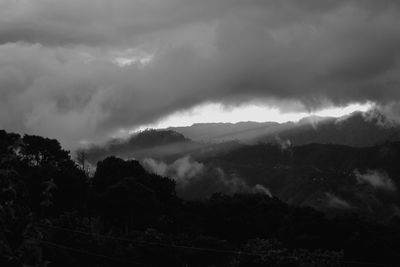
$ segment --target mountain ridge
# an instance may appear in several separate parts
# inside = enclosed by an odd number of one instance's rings
[[[169,127],[168,129],[179,132],[191,139],[197,141],[219,142],[223,141],[236,140],[246,143],[269,142],[279,142],[282,140],[289,140],[292,144],[300,145],[310,143],[329,143],[342,144],[360,147],[384,143],[386,141],[396,141],[400,140],[400,126],[390,120],[383,114],[376,110],[372,110],[367,112],[355,112],[338,118],[332,117],[309,116],[303,118],[297,122],[290,121],[285,123],[267,122],[212,123],[200,124],[196,124],[186,127]]]

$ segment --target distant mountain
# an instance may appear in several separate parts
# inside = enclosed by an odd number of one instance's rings
[[[379,144],[389,141],[400,141],[400,126],[391,122],[383,115],[375,110],[367,112],[355,112],[349,115],[340,118],[311,116],[303,119],[298,122],[277,123],[273,122],[258,123],[256,122],[243,122],[234,124],[228,123],[215,123],[197,124],[187,127],[174,127],[169,129],[180,133],[193,140],[205,140],[209,142],[217,142],[231,140],[238,140],[244,143],[273,142],[289,142],[295,145],[300,145],[313,143],[338,144],[361,147]]]
[[[276,140],[289,140],[293,145],[298,145],[314,143],[331,144],[339,144],[359,147],[370,146],[387,142],[400,141],[400,126],[386,121],[383,115],[369,112],[365,113],[360,112],[356,112],[351,115],[339,118],[328,118],[320,120],[315,120],[312,118],[307,118],[300,121],[294,126],[279,130],[274,133],[264,135],[257,140],[259,141],[270,142]]]
[[[346,145],[356,147],[363,147],[392,142],[400,141],[400,126],[392,122],[375,110],[367,112],[355,112],[347,116],[338,118],[313,116],[307,117],[297,122],[290,122],[282,123],[270,122],[260,123],[256,122],[224,123],[209,123],[197,124],[187,127],[172,127],[167,129],[149,130],[136,133],[125,139],[114,139],[104,144],[94,145],[85,150],[89,161],[93,164],[100,160],[113,155],[125,158],[132,158],[141,159],[149,157],[166,161],[173,161],[181,157],[189,155],[207,158],[230,150],[239,146],[239,142],[243,144],[276,143],[282,146],[311,144],[313,143]]]
[[[279,126],[281,124],[274,122],[266,122],[262,123],[249,121],[248,122],[230,123],[198,123],[188,127],[172,127],[167,129],[178,132],[193,140],[212,142],[218,142],[230,140],[250,141],[258,138],[263,135],[267,133],[272,129]]]
[[[136,133],[126,139],[114,139],[104,144],[95,145],[83,150],[86,154],[86,158],[92,165],[109,156],[116,156],[127,159],[141,159],[149,157],[156,159],[161,159],[168,162],[193,153],[211,155],[221,151],[223,151],[239,145],[235,142],[225,142],[217,145],[203,142],[193,141],[180,133],[170,130],[157,130],[151,129]]]
[[[182,153],[180,152],[185,151],[196,145],[192,141],[188,139],[181,134],[170,130],[147,130],[134,134],[126,139],[114,139],[104,144],[94,145],[85,150],[89,162],[94,163],[109,156],[117,156],[125,158],[136,158],[147,155],[157,156],[168,152],[172,154],[177,153]]]
[[[357,112],[346,117],[334,118],[308,117],[296,123],[291,122],[280,124],[275,123],[203,124],[173,129],[187,132],[189,137],[192,130],[199,128],[198,137],[206,137],[207,130],[217,143],[194,141],[173,130],[148,130],[137,133],[124,140],[112,140],[106,144],[92,147],[86,150],[88,160],[93,163],[112,155],[124,158],[134,158],[142,161],[148,159],[147,163],[156,173],[161,171],[177,181],[178,192],[189,197],[206,197],[214,191],[235,192],[243,190],[247,192],[261,190],[268,192],[291,204],[305,206],[311,206],[331,214],[339,212],[354,212],[377,218],[387,218],[395,214],[400,214],[400,166],[398,162],[400,155],[400,142],[393,142],[400,140],[399,127],[386,121],[385,117],[375,114]],[[236,136],[247,133],[265,133],[247,144],[235,142],[221,142],[221,137],[233,131]]]
[[[311,206],[329,213],[346,212],[353,212],[376,218],[387,218],[396,214],[400,214],[400,166],[398,162],[400,155],[400,142],[376,146],[359,148],[340,145],[316,144],[283,148],[279,145],[269,144],[263,144],[243,146],[218,157],[198,159],[207,164],[212,164],[222,169],[228,177],[238,177],[250,186],[261,185],[268,189],[274,195],[290,204],[297,205]]]

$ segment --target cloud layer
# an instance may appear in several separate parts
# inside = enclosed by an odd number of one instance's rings
[[[329,104],[343,105],[352,102],[374,101],[383,107],[399,100],[400,5],[395,0],[331,1],[304,0],[265,1],[213,0],[200,1],[188,0],[120,0],[116,1],[96,0],[79,1],[43,0],[32,1],[26,0],[9,1],[0,0],[0,127],[10,130],[40,134],[61,139],[64,145],[73,147],[83,140],[100,140],[120,129],[151,123],[172,112],[210,101],[234,105],[249,101],[265,102],[283,110],[314,109]]]

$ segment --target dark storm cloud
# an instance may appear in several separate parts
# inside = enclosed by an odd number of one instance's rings
[[[399,85],[400,14],[398,1],[320,1],[314,0],[294,1],[184,0],[131,0],[113,1],[99,0],[79,1],[29,0],[0,1],[0,126],[11,130],[31,132],[59,138],[71,148],[81,140],[99,140],[118,130],[152,122],[172,112],[208,101],[219,101],[230,105],[239,104],[245,101],[264,101],[285,110],[291,108],[288,103],[302,104],[306,109],[320,108],[328,103],[341,105],[352,102],[373,101],[383,108],[389,103],[393,108],[400,97]]]

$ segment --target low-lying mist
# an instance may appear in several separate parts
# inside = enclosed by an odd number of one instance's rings
[[[214,193],[219,192],[227,194],[242,193],[261,193],[272,196],[269,189],[260,184],[250,185],[236,173],[226,173],[222,168],[209,165],[196,161],[191,156],[184,156],[169,164],[162,161],[151,158],[147,158],[142,161],[143,166],[149,171],[163,176],[167,176],[175,180],[177,194],[184,199],[195,199],[208,197]]]

